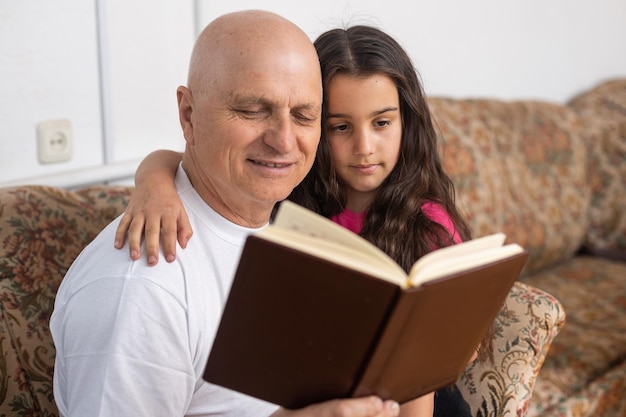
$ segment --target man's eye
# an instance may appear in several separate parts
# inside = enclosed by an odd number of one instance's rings
[[[260,121],[265,119],[268,115],[267,111],[263,109],[239,109],[235,111],[235,115],[243,120],[254,122]]]
[[[306,115],[302,114],[296,114],[294,117],[299,123],[304,124],[310,124],[316,121],[317,119],[313,117],[310,117]]]
[[[241,109],[236,111],[238,113],[244,117],[251,118],[257,117],[263,112],[259,110],[245,110]]]

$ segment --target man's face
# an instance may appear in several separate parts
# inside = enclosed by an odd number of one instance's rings
[[[193,128],[193,145],[187,147],[200,184],[193,184],[206,201],[219,211],[218,205],[222,205],[237,216],[244,215],[252,209],[271,208],[278,201],[283,200],[304,177],[311,168],[320,136],[321,103],[322,99],[319,71],[295,54],[260,58],[252,65],[242,65],[239,71],[221,75],[218,82],[201,86],[200,91],[191,91],[194,100],[190,117]],[[189,94],[189,90],[181,88],[178,96]]]

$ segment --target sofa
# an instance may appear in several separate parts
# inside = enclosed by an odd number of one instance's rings
[[[457,381],[475,416],[625,416],[626,410],[626,265],[622,256],[626,248],[626,80],[617,80],[596,87],[565,104],[526,101],[512,102],[484,99],[429,98],[434,118],[441,137],[441,151],[445,167],[456,183],[458,203],[470,223],[474,237],[504,230],[509,240],[522,244],[531,254],[519,280],[515,283],[494,323],[490,357],[471,363]],[[58,416],[52,393],[54,349],[48,326],[56,290],[72,261],[106,224],[122,212],[133,190],[130,186],[98,185],[72,190],[35,185],[0,188],[0,416]]]
[[[533,101],[504,102],[495,100],[431,98],[431,107],[442,138],[442,150],[445,166],[457,186],[458,201],[476,236],[496,231],[505,231],[509,240],[521,244],[531,254],[519,281],[547,292],[559,300],[567,315],[566,323],[553,341],[534,385],[527,412],[527,416],[626,416],[626,78],[604,81],[563,104]],[[496,361],[504,367],[517,360],[514,355]],[[533,336],[521,333],[520,344]],[[529,389],[519,383],[514,389]],[[466,384],[465,388],[472,390],[474,384]],[[490,378],[481,371],[481,378]]]

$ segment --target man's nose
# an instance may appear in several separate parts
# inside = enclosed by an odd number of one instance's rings
[[[273,148],[281,153],[288,153],[293,150],[296,144],[296,135],[294,127],[294,123],[289,115],[284,115],[276,115],[270,119],[270,124],[264,135],[264,143]]]

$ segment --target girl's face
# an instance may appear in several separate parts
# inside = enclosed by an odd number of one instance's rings
[[[348,187],[348,195],[347,208],[356,212],[366,211],[375,195],[377,190],[393,169],[399,158],[402,129],[402,125],[397,88],[392,79],[385,74],[377,74],[361,77],[343,74],[338,74],[331,79],[326,88],[328,112],[326,136],[331,152],[334,167],[338,175]]]

